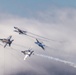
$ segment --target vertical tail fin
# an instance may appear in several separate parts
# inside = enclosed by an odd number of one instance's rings
[[[14,40],[11,40],[9,44],[10,47],[11,45]]]

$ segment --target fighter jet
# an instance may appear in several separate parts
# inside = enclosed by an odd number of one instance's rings
[[[4,49],[7,45],[7,43],[10,47],[11,45],[14,40],[11,40],[12,36],[10,36],[6,39],[7,38],[0,39],[4,44],[5,42]]]
[[[44,47],[45,45],[41,43],[37,38],[35,44],[36,44],[44,50],[46,49]]]
[[[28,35],[26,34],[27,32],[28,31],[24,31],[18,28],[19,27],[13,27],[16,29],[13,31],[20,33],[18,34],[23,34]]]
[[[24,60],[29,56],[29,57],[33,54],[34,56],[34,51],[31,51],[31,49],[27,49],[29,50],[21,51],[21,53],[23,53],[25,55]]]

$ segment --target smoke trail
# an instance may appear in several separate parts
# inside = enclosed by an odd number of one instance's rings
[[[37,38],[42,39],[46,41],[49,41],[58,42],[62,43],[64,41],[59,41],[48,38],[35,34],[27,31],[27,33],[33,35],[31,36],[35,36],[33,38],[37,36]]]
[[[40,54],[35,54],[35,55],[43,57],[50,59],[61,62],[67,64],[68,64],[73,67],[76,68],[76,64],[68,61],[57,58],[51,57],[53,56],[48,56]]]
[[[29,56],[27,55],[25,55],[24,60],[27,60],[25,59]]]
[[[50,39],[39,35],[29,32],[28,33],[41,38],[53,41],[56,41],[51,39]]]

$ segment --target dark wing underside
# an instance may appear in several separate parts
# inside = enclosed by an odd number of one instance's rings
[[[4,46],[4,49],[7,45],[7,42]]]

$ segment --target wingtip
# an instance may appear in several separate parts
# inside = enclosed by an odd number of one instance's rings
[[[38,41],[38,39],[36,37],[36,41]]]
[[[15,26],[14,28],[16,28]]]
[[[17,27],[15,27],[13,28],[17,29]]]

